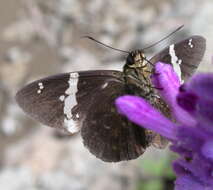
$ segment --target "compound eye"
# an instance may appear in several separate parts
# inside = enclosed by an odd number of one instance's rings
[[[131,54],[129,54],[127,58],[126,64],[127,63],[129,65],[133,65],[134,63],[134,56]]]

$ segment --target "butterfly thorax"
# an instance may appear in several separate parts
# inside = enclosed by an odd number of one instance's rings
[[[148,98],[153,92],[153,90],[151,82],[152,66],[148,63],[146,58],[144,54],[141,50],[137,50],[132,52],[128,55],[126,63],[123,68],[124,76],[125,81],[127,90],[130,94],[132,94]]]

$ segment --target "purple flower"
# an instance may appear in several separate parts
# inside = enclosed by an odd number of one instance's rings
[[[173,69],[170,65],[159,62],[156,65],[155,71],[159,74],[153,75],[153,84],[157,87],[163,89],[158,91],[159,93],[169,106],[176,121],[176,123],[172,122],[153,107],[145,100],[139,97],[133,96],[125,96],[119,97],[116,101],[116,105],[120,113],[126,116],[132,121],[137,124],[160,134],[170,140],[172,144],[169,148],[180,155],[179,159],[173,162],[173,168],[177,177],[175,184],[175,190],[208,190],[213,189],[213,74],[196,74],[188,82],[181,85],[179,79]]]

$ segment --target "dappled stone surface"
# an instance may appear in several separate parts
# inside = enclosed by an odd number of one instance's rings
[[[27,117],[17,106],[14,100],[14,93],[27,82],[52,74],[56,73],[80,70],[99,69],[122,69],[126,55],[103,47],[98,44],[80,37],[89,35],[116,48],[130,50],[145,47],[165,36],[180,25],[185,24],[185,28],[174,35],[161,44],[146,51],[148,58],[167,44],[194,34],[204,35],[207,39],[207,51],[205,60],[199,70],[210,70],[209,60],[212,47],[212,12],[213,6],[211,0],[181,1],[172,2],[167,0],[160,1],[154,0],[149,1],[141,0],[135,1],[111,0],[107,1],[97,0],[86,1],[48,0],[25,0],[21,1],[11,0],[0,2],[0,13],[0,42],[0,149],[1,153],[0,160],[0,189],[8,190],[51,189],[80,189],[123,189],[136,189],[137,181],[141,174],[138,164],[138,160],[116,164],[104,163],[93,156],[83,147],[81,139],[79,135],[66,138],[59,138],[53,130],[40,125]]]

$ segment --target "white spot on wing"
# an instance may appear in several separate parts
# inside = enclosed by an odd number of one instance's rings
[[[188,46],[189,44],[190,48],[193,48],[192,39],[189,39]]]
[[[39,82],[38,85],[40,89],[43,89],[44,87],[42,82]]]
[[[44,88],[43,83],[41,82],[38,83],[38,87],[39,89],[37,91],[38,94],[40,94]]]
[[[101,87],[103,89],[104,89],[108,86],[108,82],[104,83]]]
[[[104,124],[104,128],[107,129],[111,129],[111,127],[107,125]]]
[[[78,79],[79,75],[78,73],[70,73],[70,77],[68,82],[69,84],[69,86],[65,92],[66,97],[63,95],[58,98],[62,101],[64,101],[64,116],[65,114],[64,122],[64,126],[69,132],[74,133],[78,132],[80,130],[78,126],[77,127],[77,123],[74,119],[73,121],[72,115],[73,116],[71,111],[74,106],[77,105],[76,94],[78,90],[77,87],[78,83]]]
[[[173,44],[171,45],[170,45],[169,49],[169,53],[171,57],[171,62],[175,71],[177,74],[181,82],[183,82],[181,78],[181,71],[180,66],[182,61],[180,58],[179,60],[175,53],[174,46],[174,44]]]
[[[64,125],[68,132],[69,131],[71,133],[75,133],[79,131],[79,127],[77,125],[76,121],[75,121],[72,119],[66,119],[65,117],[64,121]]]
[[[72,72],[74,73],[70,73],[70,78],[76,79],[77,78],[78,80],[79,74],[76,72]]]
[[[59,98],[59,100],[63,102],[65,98],[64,94],[63,96],[62,94]]]

